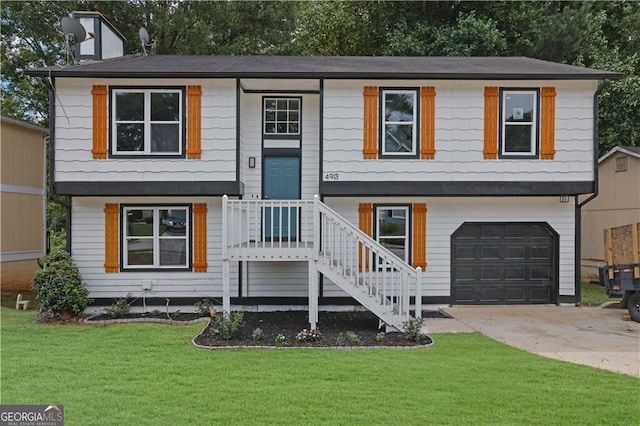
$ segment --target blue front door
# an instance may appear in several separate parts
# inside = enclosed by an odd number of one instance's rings
[[[263,198],[267,200],[297,200],[300,196],[300,158],[296,156],[269,156],[264,158],[264,182]],[[297,227],[298,213],[297,208],[293,207],[270,206],[265,208],[263,219],[264,223],[264,233],[265,239],[295,239],[297,235]]]

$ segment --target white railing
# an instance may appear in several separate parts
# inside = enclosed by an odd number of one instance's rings
[[[368,236],[333,210],[323,203],[319,203],[319,213],[321,232],[321,242],[320,261],[350,281],[352,285],[362,290],[365,294],[375,297],[378,303],[394,314],[399,316],[405,320],[410,318],[410,294],[413,290],[415,297],[415,308],[416,316],[421,317],[421,270],[413,268],[386,248]]]
[[[314,249],[314,202],[302,200],[231,200],[223,196],[223,258],[259,256],[291,258],[291,251],[297,252],[299,257],[306,256],[308,251]]]

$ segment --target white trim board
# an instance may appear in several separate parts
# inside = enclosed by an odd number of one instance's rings
[[[46,254],[44,250],[39,250],[37,251],[30,251],[12,252],[0,253],[0,262],[5,262],[18,261],[38,259]]]
[[[37,195],[44,196],[45,193],[44,188],[27,186],[0,184],[0,192],[5,193],[12,193],[32,195]]]

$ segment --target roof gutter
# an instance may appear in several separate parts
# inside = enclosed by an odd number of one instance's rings
[[[582,253],[581,254],[582,238],[582,220],[581,211],[582,207],[598,196],[599,190],[599,175],[598,171],[599,161],[598,148],[599,148],[598,103],[598,99],[600,94],[609,83],[609,79],[604,79],[602,85],[595,91],[593,101],[593,156],[594,184],[593,193],[587,198],[581,202],[578,202],[578,196],[575,197],[575,246],[574,250],[575,256],[575,267],[574,272],[576,305],[579,306],[582,300],[581,281]]]
[[[598,99],[600,94],[609,84],[611,80],[604,79],[602,85],[598,88],[594,94],[593,103],[593,153],[594,175],[594,192],[589,197],[578,204],[577,207],[581,208],[598,196],[599,188],[599,176],[598,169],[599,161],[599,156],[598,152],[599,148],[599,137],[598,112],[599,114]]]

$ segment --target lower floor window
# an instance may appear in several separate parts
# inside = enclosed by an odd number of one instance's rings
[[[186,206],[128,206],[123,208],[123,268],[137,269],[142,268],[188,268],[190,264],[190,246],[189,242],[190,228],[190,209]]]
[[[409,262],[409,206],[378,206],[375,211],[376,215],[376,240],[405,262]]]

